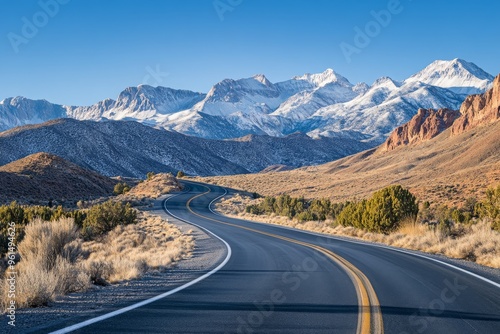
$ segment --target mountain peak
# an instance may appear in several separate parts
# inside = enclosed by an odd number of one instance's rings
[[[261,74],[256,74],[258,75],[254,75],[252,78],[261,83],[264,85],[268,86],[272,85],[270,81],[269,81],[265,75]]]
[[[380,87],[384,86],[390,88],[396,88],[401,86],[402,85],[398,82],[397,82],[391,78],[386,76],[378,78],[374,83],[373,83],[371,87]]]
[[[321,73],[313,74],[307,73],[301,76],[297,76],[292,79],[297,80],[302,80],[307,81],[314,85],[318,87],[322,87],[328,84],[333,83],[337,83],[344,86],[352,86],[352,84],[344,77],[334,71],[334,70],[330,68],[325,70],[325,71]]]
[[[422,82],[431,85],[449,89],[458,94],[465,95],[476,94],[484,91],[489,87],[494,77],[477,66],[473,63],[457,58],[450,60],[437,60],[433,62],[424,69],[404,81],[407,83]]]

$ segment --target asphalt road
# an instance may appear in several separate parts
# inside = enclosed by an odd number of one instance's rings
[[[371,245],[310,234],[295,230],[223,217],[209,210],[209,203],[226,191],[221,187],[190,184],[188,192],[171,198],[164,204],[171,214],[207,229],[226,241],[230,248],[230,257],[223,267],[203,280],[181,291],[143,306],[79,329],[75,333],[369,333],[500,333],[500,290],[499,286],[452,267],[421,257]]]

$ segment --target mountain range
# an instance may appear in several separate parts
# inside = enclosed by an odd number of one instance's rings
[[[273,196],[285,193],[293,196],[311,198],[329,197],[336,201],[342,201],[369,197],[374,191],[393,184],[400,184],[409,188],[420,200],[460,207],[470,198],[482,198],[489,187],[497,185],[500,181],[500,75],[498,75],[489,90],[483,94],[471,95],[463,102],[459,111],[444,109],[437,110],[427,109],[420,109],[410,121],[395,129],[383,145],[321,165],[301,168],[290,171],[228,176],[219,176],[200,179],[203,181],[258,193],[264,196]]]
[[[216,84],[205,94],[190,91],[144,85],[128,88],[121,92],[116,100],[107,99],[90,106],[65,106],[50,103],[44,100],[32,100],[22,97],[7,98],[0,102],[0,131],[19,126],[39,123],[63,117],[85,120],[103,121],[108,120],[134,120],[150,126],[208,139],[231,139],[253,134],[282,137],[298,132],[305,133],[314,138],[324,137],[350,139],[375,145],[382,143],[394,128],[410,120],[419,108],[444,108],[457,109],[468,94],[484,92],[491,84],[493,77],[474,64],[459,59],[448,61],[435,61],[421,71],[401,82],[384,76],[370,85],[364,83],[352,84],[344,77],[330,69],[318,74],[307,74],[282,82],[272,83],[263,75],[256,75],[250,78],[236,80],[226,79]]]
[[[370,148],[368,144],[345,138],[329,138],[313,139],[304,134],[297,133],[282,137],[273,137],[265,135],[251,135],[231,140],[216,140],[200,138],[162,129],[158,129],[133,121],[110,121],[106,122],[82,121],[65,118],[50,121],[40,124],[18,127],[0,133],[0,166],[38,152],[45,152],[58,156],[87,169],[96,171],[105,176],[120,176],[144,178],[147,172],[168,172],[177,173],[180,169],[189,175],[219,175],[258,172],[272,165],[286,165],[292,167],[323,163]]]

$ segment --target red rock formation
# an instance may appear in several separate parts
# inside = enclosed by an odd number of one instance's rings
[[[429,109],[419,109],[417,114],[407,123],[395,129],[383,145],[382,148],[383,151],[390,151],[400,146],[404,146],[428,140],[436,136],[451,126],[456,119],[461,115],[458,111],[447,109],[441,109],[437,110]]]
[[[460,109],[461,116],[454,123],[452,127],[452,134],[456,135],[467,131],[482,125],[486,125],[500,119],[500,74],[494,80],[492,89],[488,90],[486,93],[477,95],[471,95],[466,98]]]

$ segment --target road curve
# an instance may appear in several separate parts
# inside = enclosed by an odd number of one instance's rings
[[[500,333],[500,288],[496,285],[464,272],[421,257],[367,244],[351,242],[279,227],[223,217],[210,211],[210,202],[227,192],[224,188],[190,182],[187,186],[189,191],[169,199],[165,206],[172,215],[205,228],[227,242],[231,250],[231,256],[222,268],[208,277],[176,293],[143,306],[79,329],[77,333],[366,333]]]

